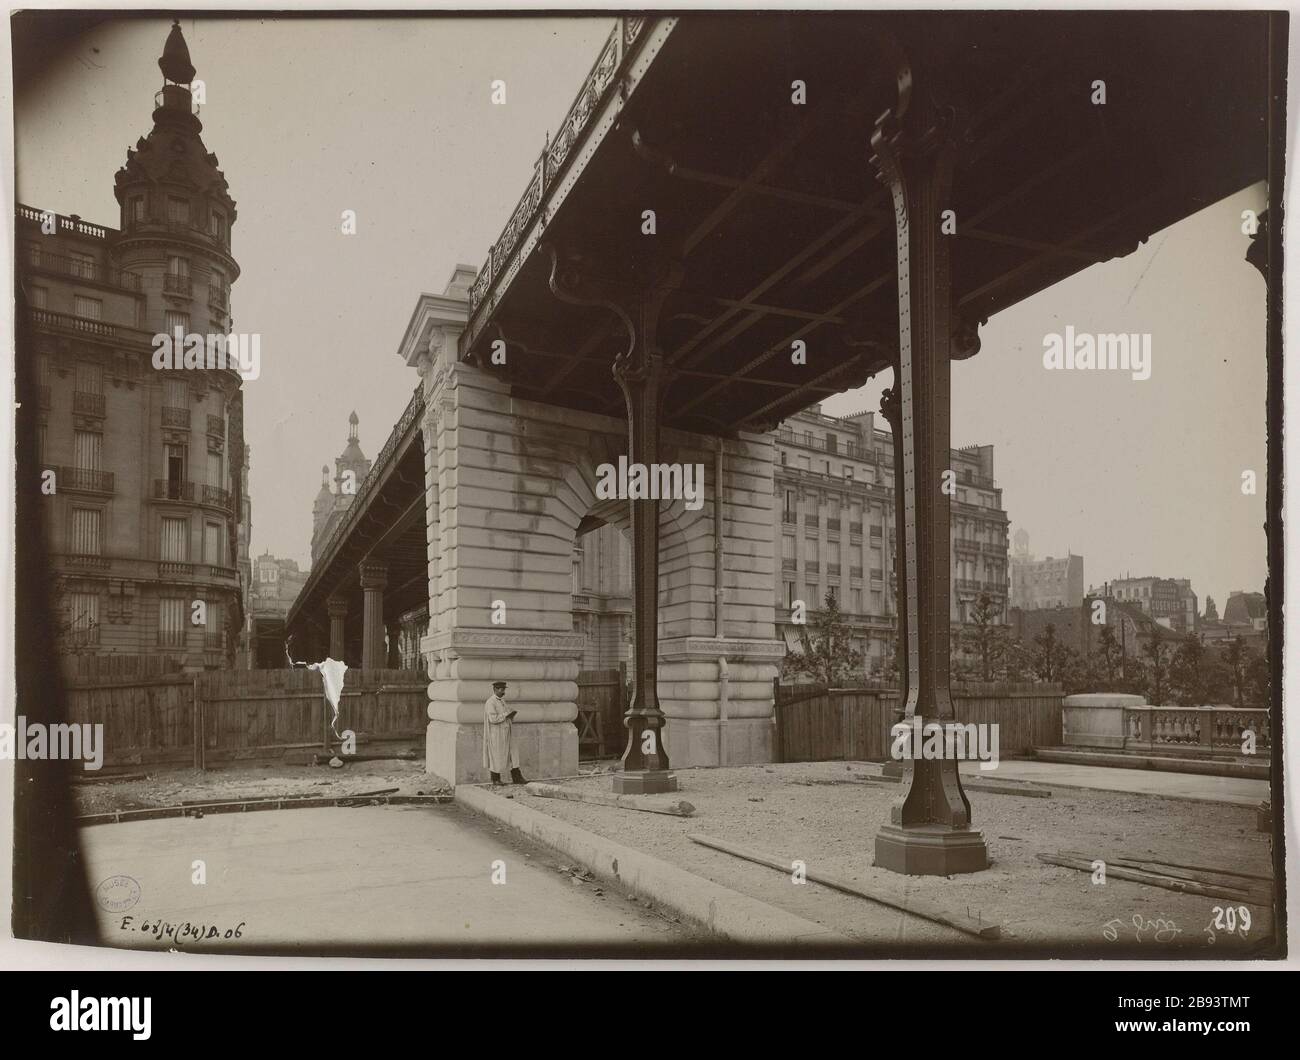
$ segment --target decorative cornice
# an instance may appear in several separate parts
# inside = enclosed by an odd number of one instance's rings
[[[698,656],[713,659],[723,656],[732,661],[748,659],[766,659],[779,660],[784,658],[787,649],[785,643],[779,640],[741,640],[729,638],[700,637],[659,638],[659,659],[687,656]]]

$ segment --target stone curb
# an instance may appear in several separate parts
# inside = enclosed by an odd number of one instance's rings
[[[401,805],[406,804],[427,805],[453,802],[452,795],[440,794],[425,796],[406,796],[402,795],[372,796],[365,795],[235,800],[168,807],[154,807],[135,810],[112,811],[104,813],[80,816],[74,819],[76,826],[87,826],[134,821],[186,817],[198,817],[213,814],[330,807],[352,807],[366,805]]]
[[[799,943],[801,947],[813,946],[848,947],[855,941],[828,928],[678,868],[662,860],[521,805],[481,788],[458,784],[455,794],[456,802],[507,825],[573,859],[593,873],[649,899],[727,940],[750,944]]]

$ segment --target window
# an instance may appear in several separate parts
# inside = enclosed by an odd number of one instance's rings
[[[190,326],[190,316],[186,312],[170,310],[164,310],[164,330],[166,334],[173,335],[176,329],[180,328],[183,334],[188,334]]]
[[[186,601],[182,598],[164,598],[159,599],[159,644],[166,646],[183,646],[185,638],[185,621]]]
[[[144,196],[132,196],[129,201],[128,218],[133,221],[140,222],[145,221],[145,200]]]
[[[74,431],[74,467],[81,470],[97,471],[101,470],[102,450],[102,435],[98,433],[81,431]]]
[[[792,564],[794,563],[796,558],[795,541],[795,537],[788,535],[782,535],[782,559]]]
[[[68,595],[68,617],[69,627],[74,642],[86,643],[93,640],[99,624],[99,595],[94,593],[73,593]]]
[[[219,634],[223,627],[223,609],[221,601],[210,600],[206,604],[206,631],[210,634]]]
[[[168,202],[168,222],[188,224],[190,220],[190,202],[186,199],[169,195]]]
[[[850,592],[850,605],[853,613],[858,614],[862,614],[862,590],[854,587]]]
[[[165,562],[186,562],[188,557],[188,520],[177,517],[163,517],[161,528],[161,550],[160,559]]]
[[[168,483],[177,486],[185,481],[185,445],[167,445],[166,450],[166,479]],[[174,494],[169,492],[168,496],[175,501],[182,499],[178,492]]]
[[[792,581],[785,581],[785,606],[792,609],[795,596],[796,583]]]
[[[205,527],[204,550],[204,561],[208,564],[214,566],[223,566],[221,548],[222,526],[217,523],[207,523]]]
[[[210,212],[209,219],[209,231],[211,235],[224,242],[226,231],[226,219],[224,213],[215,209]]]
[[[167,379],[164,385],[165,392],[164,403],[166,407],[182,409],[187,407],[188,386],[183,380]]]
[[[815,563],[818,561],[818,539],[814,538],[806,538],[806,559],[808,562]]]
[[[81,295],[74,295],[74,316],[98,321],[102,319],[103,301]]]
[[[843,469],[844,478],[851,482],[854,478],[854,469],[850,466],[846,465]]]
[[[77,392],[84,394],[104,394],[104,369],[98,364],[93,364],[87,360],[77,360]]]
[[[224,486],[223,477],[223,458],[221,453],[208,452],[208,484],[214,487],[222,488]]]
[[[44,287],[34,286],[30,290],[30,300],[33,308],[42,309],[48,308],[48,289]]]
[[[174,276],[189,277],[189,259],[178,256],[169,256],[169,266],[168,271]]]
[[[101,556],[101,512],[96,509],[87,509],[73,508],[72,513],[72,553],[76,555]]]
[[[97,274],[96,260],[92,255],[82,252],[70,251],[68,255],[69,259],[69,270],[72,276],[87,279],[95,279]]]

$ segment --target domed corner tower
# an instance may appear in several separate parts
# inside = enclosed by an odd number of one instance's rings
[[[173,24],[158,63],[165,80],[155,99],[152,131],[127,152],[127,160],[115,176],[115,195],[120,207],[120,232],[113,251],[117,266],[142,276],[146,296],[138,326],[156,334],[182,324],[188,332],[225,334],[231,327],[229,288],[240,272],[230,252],[230,233],[236,218],[236,206],[215,154],[209,153],[202,140],[195,89],[203,99],[203,83],[194,81],[195,72],[179,23]]]

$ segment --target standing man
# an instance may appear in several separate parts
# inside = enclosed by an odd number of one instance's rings
[[[501,774],[508,767],[511,773],[512,782],[516,784],[528,783],[519,770],[517,753],[512,740],[512,721],[518,712],[514,710],[507,711],[504,699],[507,683],[503,681],[493,682],[493,694],[485,701],[485,715],[483,745],[483,767],[489,770],[493,785],[502,785]]]

